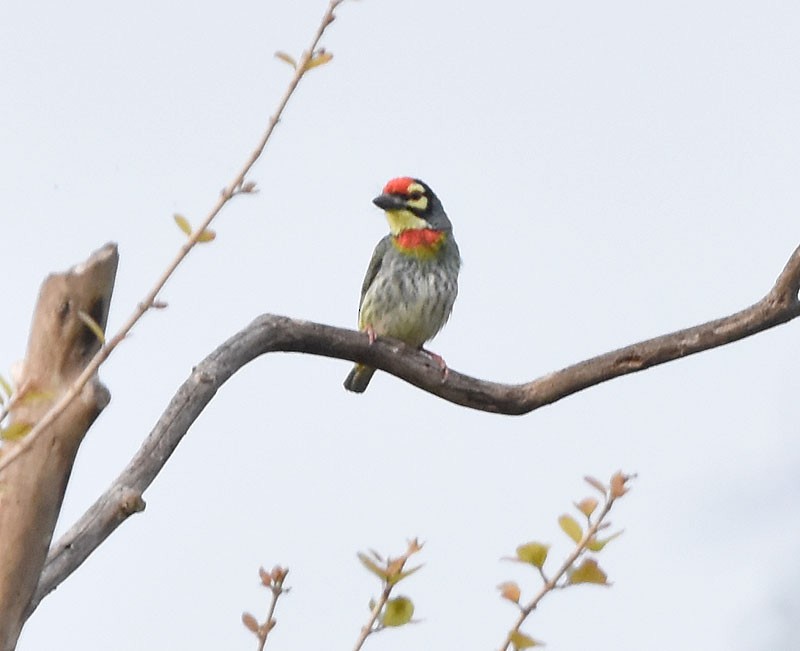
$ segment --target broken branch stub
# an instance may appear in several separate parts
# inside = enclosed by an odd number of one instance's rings
[[[109,401],[109,393],[95,375],[83,388],[58,417],[43,430],[28,449],[0,472],[0,640],[0,651],[13,650],[25,619],[28,604],[36,588],[47,553],[75,456],[86,431]],[[34,313],[25,360],[16,382],[16,393],[9,414],[10,424],[34,426],[69,389],[102,345],[97,334],[105,328],[118,262],[117,245],[107,244],[82,263],[65,272],[49,275],[42,285]],[[4,442],[0,456],[6,455],[25,442],[24,438]]]

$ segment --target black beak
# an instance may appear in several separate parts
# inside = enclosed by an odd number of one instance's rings
[[[388,194],[382,194],[373,199],[373,203],[380,208],[384,210],[401,210],[407,207],[404,199],[398,195]]]

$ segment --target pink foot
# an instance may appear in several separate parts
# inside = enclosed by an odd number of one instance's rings
[[[377,333],[376,335],[374,328],[370,325],[366,325],[365,331],[368,336],[369,344],[372,345],[375,341],[377,337]]]
[[[435,353],[424,348],[421,348],[422,352],[426,353],[433,360],[439,365],[442,372],[442,383],[446,382],[449,374],[449,369],[444,359],[439,355]]]

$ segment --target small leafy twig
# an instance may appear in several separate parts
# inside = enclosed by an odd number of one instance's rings
[[[354,647],[354,651],[360,651],[368,636],[387,627],[396,627],[410,623],[414,612],[414,604],[408,597],[400,596],[390,599],[393,588],[402,580],[419,570],[423,566],[419,565],[407,570],[403,569],[411,556],[419,552],[423,546],[416,538],[408,542],[406,553],[396,559],[388,558],[384,560],[377,552],[359,553],[358,558],[367,569],[381,579],[383,588],[379,598],[370,602],[370,617],[362,629]]]
[[[221,191],[216,203],[197,228],[193,230],[151,289],[139,303],[114,336],[107,340],[72,385],[19,443],[0,457],[0,471],[30,449],[36,439],[66,408],[77,396],[114,350],[126,337],[146,312],[159,306],[158,295],[191,250],[199,243],[213,239],[213,233],[208,227],[232,198],[238,194],[255,192],[255,184],[245,179],[253,166],[262,154],[289,101],[301,80],[308,71],[329,61],[332,55],[317,47],[322,35],[335,18],[335,10],[345,0],[331,0],[326,10],[308,49],[303,52],[294,68],[294,73],[258,144],[232,181]],[[181,228],[188,223],[184,217],[176,220]]]
[[[575,563],[588,551],[600,552],[609,541],[620,535],[621,531],[601,540],[596,537],[599,531],[609,526],[605,519],[617,499],[623,496],[628,490],[626,483],[633,477],[617,472],[612,477],[608,486],[591,477],[585,477],[586,481],[603,495],[604,499],[600,512],[595,513],[599,503],[595,498],[586,498],[574,505],[586,518],[587,528],[585,532],[577,521],[569,515],[562,515],[559,519],[560,528],[577,544],[551,577],[545,573],[544,566],[550,546],[535,541],[518,546],[516,557],[509,559],[534,566],[541,576],[543,584],[539,591],[524,605],[520,604],[521,590],[515,582],[505,582],[497,586],[503,598],[516,604],[520,612],[514,625],[507,635],[500,649],[506,651],[511,647],[517,650],[544,645],[521,631],[521,627],[527,618],[538,606],[544,596],[555,590],[583,583],[591,583],[608,586],[607,576],[594,559],[586,557],[576,568]]]
[[[242,616],[242,623],[258,637],[257,651],[263,651],[269,634],[277,623],[274,618],[274,614],[279,597],[283,594],[289,592],[290,588],[283,585],[289,570],[276,565],[271,572],[267,572],[263,567],[259,568],[259,573],[262,585],[266,587],[271,591],[272,597],[265,621],[260,624],[252,614],[245,612]]]

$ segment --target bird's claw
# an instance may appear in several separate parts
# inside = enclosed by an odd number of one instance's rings
[[[442,372],[442,383],[445,383],[449,375],[449,369],[443,357],[433,352],[423,348],[421,350],[426,354],[434,361],[438,364]]]

